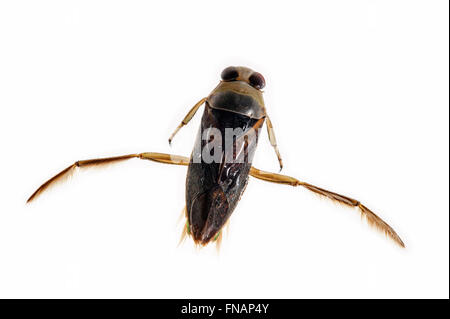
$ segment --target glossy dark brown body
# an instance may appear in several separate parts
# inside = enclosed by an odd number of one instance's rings
[[[251,96],[231,91],[226,91],[217,96],[213,93],[205,103],[205,108],[202,118],[199,136],[191,156],[186,179],[186,200],[187,216],[191,234],[195,242],[205,245],[215,237],[227,221],[235,208],[247,185],[251,164],[258,141],[259,131],[264,122],[263,110],[258,102]],[[210,128],[218,129],[221,133],[223,147],[220,162],[205,161],[201,153],[208,141],[201,138],[202,132]],[[233,148],[227,151],[225,144],[226,128],[236,129],[240,128],[242,133],[233,139]]]

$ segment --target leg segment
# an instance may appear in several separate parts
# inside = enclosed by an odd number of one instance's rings
[[[106,165],[119,162],[133,158],[137,158],[142,159],[149,160],[162,163],[178,165],[189,165],[189,158],[181,156],[168,154],[147,152],[148,153],[132,154],[114,157],[93,159],[85,160],[78,161],[68,167],[47,181],[43,184],[31,195],[27,201],[27,203],[30,202],[34,199],[44,191],[58,182],[65,180],[68,177],[78,168],[92,167],[97,166]]]
[[[281,157],[277,144],[273,127],[272,123],[267,114],[266,117],[266,123],[269,140],[276,153],[279,163],[280,167],[280,171],[282,170],[283,166],[282,158]]]
[[[374,213],[358,201],[349,197],[332,192],[326,190],[310,184],[300,181],[297,179],[289,176],[267,172],[252,167],[250,171],[250,175],[259,179],[270,182],[294,186],[302,186],[315,193],[328,198],[332,200],[351,207],[357,207],[370,225],[383,232],[395,242],[402,247],[405,247],[404,243],[394,230],[390,226]]]
[[[172,141],[177,132],[191,120],[197,111],[200,107],[206,100],[207,98],[205,97],[195,104],[194,106],[188,113],[180,124],[175,130],[169,138],[169,143],[170,145]]]
[[[149,160],[161,163],[177,165],[181,165],[185,166],[189,165],[190,158],[178,155],[168,154],[162,153],[146,152],[148,153],[142,153],[137,156],[141,159]]]

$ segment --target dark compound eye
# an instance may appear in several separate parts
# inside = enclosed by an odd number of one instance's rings
[[[249,77],[249,81],[250,85],[257,89],[263,89],[265,86],[265,80],[261,73],[255,72]]]
[[[232,81],[236,79],[239,75],[239,74],[236,68],[234,67],[228,67],[222,71],[221,76],[222,80],[227,81]]]

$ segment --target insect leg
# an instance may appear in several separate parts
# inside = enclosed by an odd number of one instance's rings
[[[301,181],[295,178],[289,176],[267,172],[251,167],[250,174],[252,176],[259,179],[270,182],[294,186],[302,186],[315,193],[350,207],[357,207],[370,225],[374,226],[379,231],[383,232],[395,242],[402,247],[405,247],[404,243],[394,230],[390,226],[374,213],[358,201],[349,197],[335,193]]]
[[[147,152],[145,153],[141,153],[137,155],[141,159],[149,160],[161,163],[177,165],[181,165],[185,166],[189,165],[190,158],[178,155],[169,154],[161,153]]]
[[[266,123],[269,140],[271,144],[274,149],[278,159],[280,167],[280,171],[282,170],[283,166],[282,158],[281,157],[277,144],[273,127],[272,123],[267,114],[266,116]]]
[[[206,100],[207,98],[205,97],[195,104],[194,106],[188,113],[177,128],[175,130],[169,138],[169,143],[170,145],[172,141],[177,132],[191,120],[197,111],[200,107]]]
[[[47,181],[43,184],[31,195],[27,201],[27,203],[32,201],[34,199],[44,191],[58,182],[62,181],[73,173],[78,168],[82,168],[100,166],[119,162],[133,158],[137,158],[142,159],[149,160],[162,163],[178,165],[189,165],[189,158],[177,155],[175,155],[160,153],[146,152],[148,153],[131,154],[120,156],[85,160],[81,160],[74,163]]]

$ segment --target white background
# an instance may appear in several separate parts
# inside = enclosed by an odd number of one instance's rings
[[[2,1],[0,5],[0,119],[1,153],[0,178],[0,297],[181,297],[392,298],[449,297],[448,6],[448,1],[357,1],[242,1],[166,1],[153,4],[147,1]],[[197,250],[190,240],[177,247],[182,225],[176,222],[183,208],[186,168],[133,160],[98,170],[79,171],[69,182],[51,190],[29,206],[24,201],[41,183],[76,160],[148,151],[190,155],[202,111],[179,133],[170,149],[166,139],[191,107],[217,85],[221,70],[228,65],[246,65],[266,76],[265,103],[274,124],[285,166],[284,173],[360,200],[393,226],[408,246],[402,250],[360,220],[358,211],[335,205],[306,191],[251,179],[246,192],[233,215],[219,255],[213,246]],[[278,163],[264,133],[254,161],[256,167],[277,172]]]

